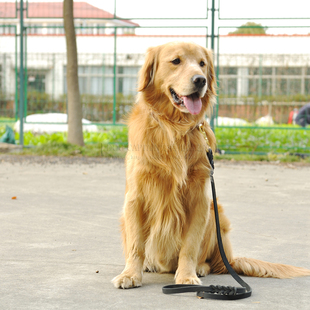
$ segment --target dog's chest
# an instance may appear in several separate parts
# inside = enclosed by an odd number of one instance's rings
[[[183,180],[180,185],[184,186],[186,182],[199,172],[200,179],[206,179],[209,177],[210,169],[210,165],[206,154],[206,150],[207,146],[205,141],[202,136],[197,130],[176,141],[174,145],[175,148],[174,151],[169,154],[170,159],[177,159],[173,163],[176,174],[183,175]]]

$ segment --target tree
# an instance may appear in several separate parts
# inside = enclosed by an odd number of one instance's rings
[[[83,136],[82,117],[82,107],[79,89],[78,78],[78,71],[77,50],[76,37],[74,25],[73,10],[73,0],[64,0],[63,5],[63,14],[65,35],[66,39],[67,57],[67,88],[68,110],[68,142],[74,144],[83,146],[84,144]]]
[[[266,34],[267,27],[264,27],[260,24],[258,24],[254,22],[247,22],[247,23],[238,27],[236,31],[228,33],[231,34]]]

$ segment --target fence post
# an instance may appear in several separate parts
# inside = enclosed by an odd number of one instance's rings
[[[117,82],[116,78],[117,72],[117,54],[116,56],[117,50],[117,27],[115,27],[114,30],[114,57],[113,76],[113,125],[115,125],[116,121],[116,94]],[[114,0],[114,19],[118,18],[117,17],[116,12],[116,8],[117,0]]]
[[[24,111],[24,69],[23,65],[24,49],[23,44],[24,24],[23,16],[24,12],[24,5],[23,0],[20,0],[20,9],[19,7],[20,15],[20,73],[19,71],[20,80],[19,95],[20,93],[19,104],[19,108],[20,128],[20,137],[19,142],[23,147],[24,142],[23,131]]]
[[[18,39],[17,26],[15,26],[15,69],[15,106],[15,121],[19,120],[18,119],[18,115],[19,111],[18,106],[18,58],[17,54],[18,52],[17,45]],[[17,6],[16,9],[17,11]]]
[[[261,53],[259,56],[259,78],[258,93],[259,98],[261,101],[262,93],[262,68],[263,56]]]
[[[23,52],[24,57],[23,72],[24,90],[23,94],[24,100],[24,106],[23,110],[24,116],[26,119],[27,113],[27,108],[28,108],[27,104],[28,86],[27,81],[28,83],[28,76],[27,53],[27,27],[23,27],[23,41],[24,39]],[[26,80],[26,84],[25,82]]]
[[[116,100],[117,82],[117,78],[116,80],[117,72],[117,47],[116,49],[117,43],[117,29],[115,26],[114,31],[114,58],[113,77],[113,125],[115,125],[116,121]]]
[[[214,31],[214,20],[215,4],[215,0],[212,0],[212,5],[211,12],[212,10],[211,19],[211,48],[214,54],[214,40],[215,36]],[[210,118],[210,124],[211,128],[215,133],[214,119],[215,119],[213,111],[212,114]]]

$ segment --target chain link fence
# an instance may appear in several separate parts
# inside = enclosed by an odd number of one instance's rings
[[[218,100],[215,110],[215,127],[219,128],[263,125],[267,126],[293,123],[293,115],[310,100],[310,54],[306,46],[310,46],[310,35],[306,33],[285,36],[286,26],[270,26],[281,30],[284,35],[251,33],[243,34],[233,33],[248,16],[230,15],[227,0],[215,1],[216,6],[212,12],[212,1],[199,0],[200,10],[194,9],[190,3],[183,6],[171,6],[174,10],[163,10],[151,12],[145,2],[136,0],[131,2],[130,7],[137,10],[126,10],[128,3],[124,0],[116,0],[100,4],[94,1],[74,3],[74,12],[77,40],[79,69],[78,69],[80,92],[83,105],[83,117],[98,125],[121,125],[135,100],[138,71],[142,65],[147,47],[177,40],[192,41],[206,47],[211,47],[215,39],[214,57],[218,83]],[[24,116],[42,113],[67,113],[66,84],[66,52],[61,2],[37,2],[25,1],[24,42],[25,46],[24,61]],[[0,1],[0,122],[16,121],[18,117],[20,57],[19,44],[20,27],[19,22],[19,1]],[[310,33],[310,27],[298,25],[293,29],[297,31],[308,29]],[[257,26],[243,26],[244,31],[261,27]],[[309,141],[305,141],[305,150],[309,149]],[[281,16],[282,22],[291,16]],[[272,19],[268,13],[265,22]],[[299,19],[308,19],[302,15]],[[210,18],[213,11],[215,18]],[[249,17],[255,21],[255,17]]]

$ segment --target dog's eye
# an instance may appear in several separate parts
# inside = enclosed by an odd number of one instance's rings
[[[203,61],[201,61],[200,64],[201,67],[204,67],[205,66],[205,62]]]
[[[177,58],[171,61],[174,65],[176,65],[180,64],[181,61],[180,58]]]

